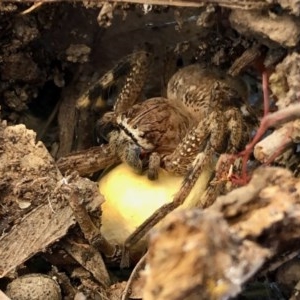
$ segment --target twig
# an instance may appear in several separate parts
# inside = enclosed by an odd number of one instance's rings
[[[270,7],[273,4],[265,0],[242,0],[244,1],[238,0],[110,0],[110,2],[127,3],[131,3],[151,5],[173,6],[186,7],[202,7],[209,4],[213,4],[233,9],[242,9],[246,10],[261,9]],[[48,3],[59,2],[59,0],[49,0],[43,0],[42,3]],[[60,2],[75,2],[72,1],[60,0]],[[92,0],[89,2],[101,2],[98,0]],[[27,2],[34,2],[37,0],[27,0]],[[19,2],[19,0],[12,0],[12,2]],[[74,0],[77,2],[81,2],[81,0]],[[104,2],[106,1],[101,1]]]
[[[132,0],[128,1],[124,0],[113,0],[110,2],[129,3],[145,4],[150,5],[165,5],[191,7],[199,7],[204,6],[204,3],[202,1],[198,1],[178,0],[147,0],[149,1],[141,0]]]
[[[145,263],[146,258],[147,256],[147,252],[139,261],[136,265],[131,273],[131,274],[128,280],[125,288],[122,294],[122,296],[121,300],[127,300],[128,298],[131,285],[134,279],[137,278],[138,274],[138,273],[142,268]]]
[[[31,6],[29,6],[31,7],[21,12],[20,15],[24,15],[30,13],[42,5],[43,5],[44,1],[40,1],[35,3]]]
[[[263,95],[264,113],[264,118],[269,112],[269,108],[270,104],[269,97],[269,85],[268,74],[266,70],[262,72],[262,81]]]
[[[239,155],[243,157],[242,172],[242,179],[246,182],[248,181],[246,177],[247,172],[246,171],[247,166],[247,162],[255,146],[265,133],[270,126],[277,126],[290,121],[300,118],[300,103],[291,105],[286,108],[270,114],[265,115],[262,119],[259,127],[256,134],[252,140]]]
[[[90,149],[72,153],[64,157],[62,157],[57,161],[57,165],[61,172],[64,173],[69,170],[75,170],[82,176],[88,175],[98,171],[112,165],[116,164],[120,162],[120,160],[115,154],[111,152],[108,145],[101,145],[103,146],[94,147],[90,148]]]
[[[113,0],[110,2],[129,3],[137,3],[151,5],[168,5],[172,6],[191,7],[199,7],[204,6],[210,4],[214,4],[218,5],[222,7],[234,8],[238,8],[247,10],[252,9],[259,9],[268,7],[271,4],[267,2],[269,1],[261,0],[219,0],[175,0],[133,0],[127,1],[125,0]]]

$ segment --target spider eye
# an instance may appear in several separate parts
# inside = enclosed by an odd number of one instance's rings
[[[137,125],[133,125],[133,129],[137,129]]]

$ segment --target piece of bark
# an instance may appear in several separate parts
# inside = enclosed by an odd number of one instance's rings
[[[74,138],[74,133],[76,125],[76,97],[74,96],[74,92],[71,91],[67,89],[62,97],[62,100],[58,112],[58,116],[57,116],[59,128],[59,149],[56,157],[61,157],[66,155],[71,152]]]
[[[100,253],[96,249],[91,246],[87,244],[79,243],[70,239],[64,241],[61,245],[66,252],[70,255],[82,266],[92,274],[97,281],[105,287],[107,287],[110,283],[110,279]]]
[[[47,247],[65,235],[70,227],[75,224],[75,220],[71,208],[66,204],[56,210],[56,205],[53,205],[55,209],[52,209],[50,205],[43,205],[37,208],[30,213],[6,235],[0,239],[0,278],[5,276],[8,273],[16,268],[25,261],[40,251],[45,251]]]
[[[3,121],[0,125],[0,198],[1,202],[0,213],[0,222],[1,232],[7,231],[0,239],[0,279],[9,273],[38,252],[44,251],[52,244],[64,236],[70,227],[76,224],[73,212],[69,204],[68,199],[73,192],[77,193],[85,206],[91,211],[98,211],[103,199],[99,193],[97,184],[86,179],[75,176],[63,177],[56,166],[54,161],[44,146],[41,142],[36,143],[34,132],[26,129],[24,125],[8,126]]]
[[[70,227],[76,224],[76,221],[72,210],[67,201],[68,195],[65,191],[64,185],[51,194],[45,195],[49,202],[38,207],[29,213],[16,225],[11,229],[9,233],[3,236],[0,240],[0,277],[4,277],[7,273],[16,268],[22,263],[37,253],[43,251],[52,244],[64,236],[65,236]],[[96,207],[101,205],[101,202],[92,193],[98,192],[86,189],[81,192],[81,197],[85,197],[86,202],[96,202],[90,206]],[[74,185],[80,186],[80,180],[74,181]],[[90,200],[87,193],[90,193]],[[93,184],[97,189],[96,184]]]
[[[85,150],[73,153],[61,158],[57,161],[57,165],[61,172],[64,173],[68,170],[75,170],[82,176],[91,174],[112,165],[119,163],[120,159],[114,154],[110,151],[109,146],[98,146],[100,147],[95,147]]]
[[[293,177],[289,171],[279,168],[260,168],[253,175],[252,179],[248,185],[237,189],[226,195],[219,197],[213,205],[205,210],[195,210],[171,213],[164,221],[162,227],[154,230],[151,235],[146,267],[144,273],[146,281],[143,300],[161,299],[226,299],[236,295],[242,290],[242,285],[258,271],[263,264],[271,258],[284,252],[298,249],[300,240],[300,180]]]

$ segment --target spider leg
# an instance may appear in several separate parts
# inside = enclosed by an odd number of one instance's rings
[[[125,111],[138,101],[144,85],[148,75],[152,56],[149,52],[140,50],[130,55],[116,65],[112,70],[108,72],[97,82],[89,89],[84,98],[89,104],[93,103],[94,108],[100,105],[96,104],[101,102],[104,91],[110,88],[115,81],[124,76],[127,75],[123,86],[115,102],[113,112],[107,112],[97,121],[97,129],[99,134],[101,135],[102,128],[106,128],[110,124],[116,124],[116,115],[117,115]]]
[[[209,164],[210,166],[212,161],[217,153],[222,153],[226,150],[226,146],[224,144],[224,138],[227,132],[226,123],[226,117],[222,111],[217,108],[207,119],[206,124],[207,128],[210,135],[205,147],[204,151],[198,154],[192,164],[192,167],[188,173],[185,178],[182,186],[179,192],[176,196],[180,197],[182,202],[190,193],[203,169]],[[199,202],[197,207],[204,208],[208,206],[208,203],[212,204],[216,197],[214,199],[210,198],[209,202],[202,200],[205,198],[199,195]],[[217,195],[217,191],[221,190],[221,188],[217,186],[213,187],[209,185],[206,192],[207,196]],[[201,121],[198,126],[204,126]]]
[[[222,113],[217,110],[203,120],[201,120],[195,130],[188,133],[188,135],[181,144],[180,147],[185,148],[183,144],[188,142],[186,141],[193,141],[195,144],[194,148],[196,149],[198,144],[198,149],[205,149],[197,154],[192,163],[189,171],[184,180],[180,189],[176,194],[172,202],[165,204],[157,210],[147,219],[128,237],[124,243],[122,251],[121,268],[125,268],[129,266],[129,251],[130,247],[138,242],[146,233],[169,213],[181,205],[189,194],[202,171],[211,160],[216,150],[218,151],[221,147],[222,136],[225,130],[224,122],[222,121]],[[205,147],[203,144],[206,140],[209,135],[211,140],[207,142]],[[217,118],[221,122],[211,122]]]
[[[161,220],[168,214],[182,204],[188,195],[192,188],[199,174],[200,174],[207,162],[209,162],[211,157],[210,153],[212,150],[207,149],[204,153],[200,153],[195,160],[195,166],[184,181],[180,189],[176,194],[172,202],[165,204],[157,210],[136,229],[126,240],[123,246],[122,251],[122,256],[120,266],[122,268],[126,268],[130,265],[129,253],[130,247],[135,244],[152,228]]]
[[[250,136],[250,130],[245,124],[243,117],[238,108],[233,107],[226,110],[224,114],[226,124],[227,124],[225,129],[228,135],[228,141],[224,152],[231,154],[231,155],[226,155],[224,154],[219,157],[216,167],[216,172],[214,180],[211,181],[206,191],[202,196],[199,204],[202,207],[206,207],[213,203],[218,195],[224,192],[226,184],[229,179],[230,168],[233,166],[233,162],[237,160],[235,158],[232,154],[237,154],[239,150],[243,148],[248,141]]]
[[[147,219],[128,237],[124,243],[122,250],[122,256],[120,266],[121,268],[125,268],[129,267],[130,263],[129,252],[130,247],[135,244],[154,226],[161,220],[171,211],[172,211],[176,208],[181,204],[177,200],[179,197],[176,195],[173,201],[169,203],[165,204],[160,208],[157,210]]]
[[[241,111],[237,108],[231,108],[226,111],[225,110],[225,115],[227,126],[227,131],[229,135],[228,143],[226,152],[231,153],[236,153],[240,150],[245,146],[246,142],[248,142],[250,134],[249,129],[244,125],[245,123],[243,117],[240,112]]]
[[[152,180],[156,180],[158,177],[158,172],[160,167],[161,161],[160,155],[156,152],[154,152],[150,154],[148,168],[148,179]]]
[[[131,69],[127,77],[124,85],[116,101],[114,108],[114,113],[119,113],[123,112],[134,104],[138,99],[140,95],[148,75],[150,62],[151,62],[151,56],[152,56],[149,52],[143,51],[138,51],[131,56],[130,59],[131,65],[132,63]]]

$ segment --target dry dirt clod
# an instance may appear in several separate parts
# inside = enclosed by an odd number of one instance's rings
[[[67,50],[66,49],[67,60],[71,62],[75,62],[84,63],[88,61],[89,59],[89,55],[91,51],[91,48],[83,44],[71,44]]]
[[[16,53],[4,58],[3,63],[1,67],[1,76],[2,80],[21,80],[25,82],[33,82],[38,80],[41,75],[39,69],[37,65],[32,58],[27,54],[20,53]]]
[[[294,14],[294,15],[299,16],[300,14],[300,1],[298,0],[278,0],[277,2],[279,3],[282,8],[287,10]]]
[[[144,276],[146,276],[146,283],[144,289],[143,300],[150,300],[158,299],[163,300],[171,299],[176,300],[185,299],[190,300],[203,299],[227,299],[231,296],[235,296],[240,291],[242,282],[260,267],[268,252],[257,247],[254,243],[238,240],[230,231],[228,226],[219,214],[208,214],[199,210],[191,210],[191,211],[172,213],[165,220],[164,225],[159,231],[152,234]],[[244,258],[249,257],[249,262]]]
[[[274,73],[270,77],[270,88],[272,92],[276,97],[277,101],[276,102],[278,109],[282,109],[288,106],[293,103],[299,103],[300,94],[299,90],[300,74],[300,54],[294,52],[286,57],[281,63],[277,65]]]
[[[238,32],[247,36],[254,36],[263,43],[263,41],[272,41],[286,47],[291,47],[296,46],[299,41],[300,37],[300,26],[299,20],[294,17],[289,15],[285,15],[272,17],[268,14],[260,11],[250,11],[240,10],[236,9],[231,12],[229,19],[233,28],[235,28]]]
[[[62,300],[60,288],[56,281],[50,277],[42,274],[30,274],[18,278],[12,281],[8,286],[6,293],[11,299],[18,300]]]
[[[254,174],[249,184],[218,198],[215,203],[204,212],[199,210],[192,210],[184,212],[175,212],[166,217],[163,226],[152,233],[144,275],[146,279],[144,290],[144,300],[161,299],[227,299],[236,295],[240,291],[243,284],[258,271],[263,264],[272,257],[278,256],[286,251],[298,250],[298,238],[300,230],[299,216],[300,210],[300,180],[293,177],[291,173],[282,168],[260,168]]]

